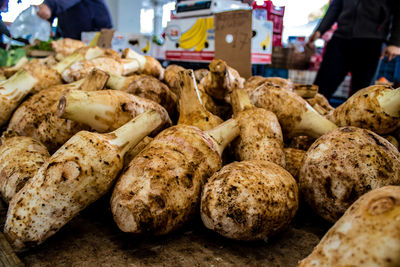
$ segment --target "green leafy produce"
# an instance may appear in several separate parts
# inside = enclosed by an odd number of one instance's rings
[[[31,50],[36,50],[49,51],[53,51],[53,47],[52,49],[51,42],[53,40],[49,40],[47,41],[41,41],[37,44],[33,46],[30,47]]]
[[[4,66],[7,67],[15,65],[22,57],[26,57],[26,51],[22,48],[18,48],[16,49],[8,50],[0,49],[0,66]]]

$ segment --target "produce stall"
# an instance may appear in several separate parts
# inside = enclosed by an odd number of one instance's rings
[[[67,38],[39,42],[4,55],[0,93],[0,241],[0,266],[242,266],[398,266],[400,242],[400,91],[387,84],[379,84],[362,89],[335,109],[314,85],[308,83],[312,74],[296,73],[290,79],[251,75],[251,60],[268,58],[274,37],[283,30],[262,22],[249,23],[257,16],[248,10],[222,12],[199,19],[180,18],[168,25],[167,57],[174,63],[155,58],[156,41],[148,37],[107,30],[97,33],[85,33],[83,42]],[[193,68],[191,57],[211,56],[202,60],[201,68]],[[185,1],[180,7],[187,11],[187,3],[200,1]],[[190,41],[184,36],[201,34]],[[268,28],[268,37],[258,34]],[[224,37],[232,33],[232,41]],[[276,20],[284,13],[275,13]]]

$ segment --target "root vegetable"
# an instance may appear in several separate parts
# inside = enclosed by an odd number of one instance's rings
[[[3,200],[8,203],[12,198],[36,173],[41,166],[50,156],[45,146],[31,137],[14,136],[9,138],[2,138],[0,149],[0,190]]]
[[[84,47],[86,47],[86,44],[84,42],[77,40],[69,38],[64,38],[62,39],[61,39],[54,41],[51,42],[51,46],[56,53],[59,53],[63,55],[63,56],[67,56],[70,54],[71,54],[78,49]]]
[[[310,267],[357,266],[377,266],[394,267],[400,265],[400,186],[386,186],[381,188],[373,190],[360,197],[356,202],[349,207],[345,213],[325,235],[310,255],[304,259],[299,263],[298,267]]]
[[[318,215],[331,222],[335,222],[358,197],[371,190],[388,185],[400,185],[400,154],[398,150],[384,138],[379,136],[371,131],[355,127],[345,127],[339,128],[317,139],[307,152],[305,160],[300,172],[299,183],[305,199],[315,211]]]
[[[193,70],[186,70],[178,73],[178,85],[180,90],[179,109],[179,117],[178,124],[183,124],[195,126],[203,130],[208,130],[213,128],[222,123],[223,121],[222,119],[208,111],[202,104],[197,85],[194,75]]]
[[[196,77],[196,82],[199,84],[204,77],[208,75],[209,71],[208,69],[198,69],[194,71],[195,79]]]
[[[149,110],[155,110],[160,116],[162,120],[160,127],[156,129],[155,134],[172,124],[166,110],[162,107],[153,101],[135,96],[122,91],[108,90],[86,92],[79,90],[70,90],[64,92],[58,104],[57,111],[57,115],[62,118],[88,125],[93,129],[99,132],[107,132],[112,131],[120,127],[136,116]]]
[[[74,63],[83,60],[88,60],[93,59],[97,57],[103,56],[106,52],[105,50],[98,47],[92,47],[86,46],[88,47],[83,47],[78,49],[55,65],[52,67],[60,74],[61,74]]]
[[[354,126],[371,130],[379,134],[387,134],[393,131],[400,126],[400,89],[393,90],[390,86],[380,85],[374,85],[358,91],[335,110],[331,119],[339,126]]]
[[[164,77],[164,81],[175,94],[179,97],[180,91],[179,93],[178,74],[179,72],[184,70],[186,69],[182,67],[177,65],[171,64],[173,65],[169,65],[165,70]]]
[[[338,127],[315,111],[306,101],[296,94],[287,90],[283,90],[279,87],[268,83],[260,86],[253,90],[248,91],[250,98],[255,105],[255,106],[269,110],[275,113],[278,118],[281,125],[284,136],[291,137],[302,134],[317,138],[331,130],[332,130]]]
[[[298,136],[291,138],[287,147],[289,148],[293,148],[307,151],[311,145],[315,142],[316,139],[308,136]]]
[[[388,140],[395,148],[399,149],[399,144],[398,140],[394,137],[390,135],[385,136],[383,137]]]
[[[115,131],[107,134],[101,134],[83,131],[76,134],[56,152],[49,159],[23,189],[18,192],[10,203],[5,224],[4,232],[14,248],[19,251],[42,243],[48,238],[54,234],[82,210],[105,194],[111,187],[115,179],[122,168],[124,155],[130,148],[134,146],[161,123],[161,119],[158,113],[153,110],[140,115]]]
[[[164,69],[161,65],[159,61],[153,57],[149,56],[144,56],[137,53],[131,49],[130,48],[126,48],[122,53],[122,58],[132,59],[136,61],[137,66],[134,72],[150,75],[160,80],[164,80]]]
[[[134,60],[122,59],[124,60],[117,60],[114,58],[106,56],[102,56],[87,60],[82,60],[74,63],[62,72],[62,76],[63,80],[69,83],[75,81],[79,80],[87,76],[92,69],[96,68],[109,73],[113,73],[119,75],[125,75],[133,73],[135,71],[136,61]]]
[[[295,84],[293,90],[295,93],[303,98],[312,98],[316,96],[318,92],[319,87],[315,85],[299,84]]]
[[[294,216],[298,208],[298,190],[296,182],[290,174],[281,167],[271,162],[251,160],[252,161],[235,162],[225,166],[219,171],[209,178],[203,189],[201,199],[201,218],[206,227],[217,232],[226,237],[239,240],[254,240],[263,239],[277,233],[290,223]]]
[[[286,164],[285,169],[294,177],[297,182],[299,181],[299,174],[300,170],[303,165],[306,153],[306,151],[298,149],[292,148],[284,148],[285,160]]]
[[[237,160],[263,160],[270,161],[279,165],[285,168],[285,156],[283,150],[283,138],[281,128],[278,120],[275,114],[262,108],[256,108],[251,102],[246,92],[242,89],[234,89],[231,95],[231,101],[234,113],[234,117],[237,121],[240,128],[240,136],[231,144]]]
[[[231,119],[212,130],[204,132],[193,126],[183,125],[174,126],[163,131],[132,160],[127,169],[119,179],[114,189],[111,200],[111,208],[115,221],[120,229],[125,232],[138,233],[149,233],[155,235],[166,234],[180,227],[193,217],[198,209],[201,187],[207,179],[222,166],[221,154],[225,146],[238,135],[239,130],[235,121]]]
[[[335,108],[334,108],[330,105],[328,100],[321,94],[317,93],[313,98],[310,98],[306,100],[315,110],[319,113],[324,116],[327,116],[327,118],[330,118],[331,114],[334,112]]]
[[[32,137],[45,145],[48,149],[51,154],[68,140],[73,135],[79,131],[88,127],[69,120],[62,119],[57,117],[56,112],[57,105],[63,91],[67,89],[98,90],[103,88],[108,78],[108,74],[94,69],[91,74],[84,79],[71,84],[54,86],[54,87],[44,90],[32,96],[21,104],[15,112],[10,120],[7,130],[16,132],[19,135]]]
[[[7,123],[14,110],[18,107],[19,104],[25,96],[29,94],[32,89],[39,81],[36,77],[32,75],[28,71],[20,70],[9,79],[0,83],[0,127]]]
[[[113,89],[127,92],[131,94],[151,100],[159,104],[165,108],[171,116],[176,113],[177,103],[177,97],[168,87],[168,86],[152,76],[146,75],[134,75],[126,77],[114,74],[110,73],[110,78],[108,81],[107,86]]]
[[[228,95],[232,92],[233,88],[243,88],[244,83],[245,79],[241,77],[238,72],[234,69],[228,66],[224,60],[215,59],[211,61],[209,67],[210,71],[208,73],[202,80],[201,83],[204,88],[205,92],[214,98],[221,100],[225,99],[226,95]]]

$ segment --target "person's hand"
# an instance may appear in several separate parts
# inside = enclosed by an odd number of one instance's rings
[[[308,39],[307,44],[308,47],[313,48],[314,48],[314,43],[317,39],[321,37],[321,33],[319,31],[315,31]]]
[[[47,20],[51,18],[51,11],[49,7],[45,4],[40,4],[38,7],[37,15],[43,19]]]
[[[390,45],[386,47],[385,48],[382,54],[380,59],[384,59],[382,58],[387,57],[387,61],[390,61],[395,58],[395,57],[400,55],[400,46]]]

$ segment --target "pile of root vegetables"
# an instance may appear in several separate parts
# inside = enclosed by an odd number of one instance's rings
[[[108,192],[112,192],[110,204],[115,222],[122,231],[137,234],[165,235],[181,227],[199,213],[206,227],[228,238],[246,241],[261,239],[278,234],[290,223],[301,205],[308,205],[322,218],[334,224],[311,254],[300,262],[299,266],[400,266],[400,157],[397,140],[400,136],[400,90],[381,85],[371,86],[359,91],[335,110],[314,86],[299,85],[285,79],[254,76],[246,80],[222,60],[214,59],[207,69],[192,71],[173,64],[164,69],[156,59],[126,49],[121,55],[112,50],[86,46],[80,42],[66,39],[53,43],[57,58],[35,59],[2,70],[3,80],[0,84],[0,125],[2,132],[0,151],[0,191],[2,199],[9,204],[4,233],[15,251],[22,251],[43,243],[89,205]]]

